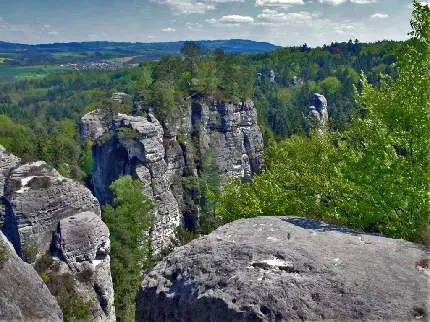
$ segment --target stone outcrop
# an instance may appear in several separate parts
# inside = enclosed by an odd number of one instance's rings
[[[13,247],[7,240],[4,235],[0,231],[0,252],[7,252],[7,255],[0,264],[0,321],[47,321],[51,322],[58,321],[63,321],[63,317],[62,312],[56,300],[51,294],[44,282],[31,265],[24,262],[17,256]]]
[[[198,135],[200,143],[200,148],[203,152],[210,149],[212,156],[220,170],[230,176],[242,178],[248,181],[252,178],[253,173],[259,173],[263,165],[263,141],[261,132],[257,123],[257,112],[252,101],[247,101],[235,104],[215,103],[210,106],[204,104],[194,103],[192,107],[191,123],[193,128],[198,130]]]
[[[328,117],[327,100],[322,94],[315,93],[312,98],[307,112],[308,116],[309,122],[305,124],[305,127],[308,133],[311,128],[316,129],[322,133],[328,132]]]
[[[70,271],[75,274],[87,270],[91,272],[93,278],[85,285],[80,285],[80,295],[84,297],[87,301],[92,300],[96,303],[96,307],[92,311],[92,317],[91,321],[115,321],[114,300],[114,294],[111,275],[110,274],[110,260],[109,253],[110,249],[109,230],[98,215],[92,212],[84,212],[62,219],[59,223],[54,238],[55,249],[58,250],[64,260],[67,264]]]
[[[2,197],[3,193],[4,185],[9,172],[12,169],[18,165],[21,159],[17,157],[12,154],[7,152],[4,148],[4,147],[0,145],[0,198]],[[4,205],[1,201],[0,204],[0,230],[2,229],[5,215],[5,209]]]
[[[224,226],[211,233],[177,249],[156,266],[145,278],[138,295],[136,321],[178,321],[330,321],[411,321],[428,319],[430,283],[429,260],[421,246],[408,242],[352,231],[348,229],[305,218],[291,217],[259,217],[254,219],[240,220]]]
[[[156,219],[154,232],[152,237],[154,249],[158,249],[164,246],[165,241],[169,240],[180,223],[180,216],[179,207],[170,187],[170,179],[167,173],[168,167],[165,159],[165,150],[163,144],[163,138],[164,132],[162,126],[152,114],[145,116],[131,116],[119,114],[113,119],[111,131],[115,134],[107,142],[93,147],[93,178],[95,193],[98,199],[103,203],[111,201],[113,197],[109,185],[121,176],[128,174],[138,179],[142,182],[145,195],[154,202],[154,214]]]
[[[66,285],[73,294],[88,303],[95,303],[91,310],[90,321],[115,321],[114,297],[112,280],[110,272],[110,259],[109,255],[110,245],[108,228],[101,220],[100,206],[97,200],[88,189],[73,180],[63,177],[54,169],[43,161],[39,161],[20,165],[8,172],[2,201],[6,206],[6,213],[3,231],[12,243],[18,256],[32,262],[39,260],[46,262],[46,255],[55,263],[55,269],[46,266],[41,273],[51,276],[55,276],[55,285]],[[87,276],[85,282],[80,281],[82,275]]]
[[[81,121],[81,133],[82,137],[93,141],[93,178],[95,194],[101,203],[111,202],[113,197],[109,188],[110,184],[122,175],[130,175],[142,182],[144,192],[155,204],[154,211],[156,226],[153,232],[153,247],[157,250],[168,244],[177,227],[182,223],[193,230],[199,209],[191,209],[184,200],[189,197],[183,186],[183,177],[199,177],[201,157],[209,151],[221,174],[242,178],[249,181],[254,173],[259,173],[263,165],[263,142],[261,133],[257,123],[257,112],[252,102],[248,101],[235,104],[231,103],[214,103],[210,105],[197,100],[187,106],[175,110],[175,115],[169,121],[165,120],[162,125],[152,113],[153,109],[140,102],[136,102],[133,109],[135,116],[117,114],[109,124],[104,121],[105,117],[102,112],[95,111],[83,117]],[[111,133],[110,137],[105,135]]]
[[[79,130],[80,136],[88,139],[94,141],[99,138],[108,133],[112,121],[112,117],[109,114],[107,110],[101,109],[97,109],[93,111],[84,115],[80,124]]]
[[[270,70],[269,75],[269,81],[273,83],[275,82],[276,75],[274,71],[272,70]]]
[[[10,173],[6,181],[3,200],[6,205],[6,215],[3,230],[13,244],[19,256],[23,256],[23,249],[30,247],[36,248],[38,254],[43,254],[49,249],[52,238],[52,232],[56,230],[57,225],[61,219],[85,211],[92,211],[100,215],[100,206],[96,199],[88,189],[73,180],[61,176],[58,172],[43,161],[39,161],[19,166]]]

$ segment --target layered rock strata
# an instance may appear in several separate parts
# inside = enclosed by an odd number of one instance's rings
[[[22,165],[12,170],[6,181],[3,200],[6,205],[6,215],[3,230],[13,244],[19,256],[23,256],[23,250],[30,247],[35,248],[40,255],[49,250],[52,238],[52,234],[60,220],[67,217],[83,211],[92,211],[100,215],[100,206],[96,199],[89,190],[73,180],[61,176],[58,172],[43,161],[39,161]]]
[[[58,172],[43,161],[39,161],[20,165],[10,169],[5,177],[4,192],[1,200],[5,206],[5,219],[3,227],[3,232],[13,244],[16,254],[30,262],[36,262],[35,268],[42,265],[38,261],[47,262],[46,255],[54,265],[45,268],[39,273],[54,277],[57,285],[68,285],[79,298],[88,303],[94,303],[88,320],[93,321],[115,321],[114,296],[110,267],[109,253],[110,249],[109,231],[106,225],[101,220],[100,206],[97,200],[87,188],[72,180],[61,176]],[[86,276],[85,281],[81,281],[81,276]],[[0,270],[0,276],[4,275]]]
[[[95,194],[101,203],[110,203],[113,198],[109,185],[122,175],[131,175],[142,182],[145,195],[154,201],[155,228],[153,232],[153,246],[156,251],[168,244],[177,227],[182,224],[192,229],[198,215],[198,209],[191,209],[186,205],[187,193],[183,186],[183,177],[199,177],[199,163],[204,153],[210,153],[221,175],[239,177],[249,181],[254,173],[259,173],[263,165],[263,142],[261,133],[257,123],[257,112],[251,101],[234,104],[222,103],[207,104],[197,101],[188,106],[178,109],[171,121],[161,124],[152,113],[152,109],[144,106],[140,102],[136,102],[133,109],[136,116],[120,114],[113,116],[111,122],[106,122],[106,113],[102,110],[97,110],[84,116],[81,121],[81,136],[94,142],[93,149],[93,178]]]
[[[137,298],[137,321],[188,321],[332,321],[404,321],[427,320],[429,316],[430,272],[428,258],[422,246],[408,242],[352,231],[348,229],[305,218],[291,217],[259,217],[254,219],[240,220],[224,226],[211,233],[177,249],[156,266],[145,278]]]

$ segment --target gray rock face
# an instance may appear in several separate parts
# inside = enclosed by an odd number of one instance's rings
[[[328,130],[328,118],[327,101],[325,97],[321,94],[315,93],[312,98],[310,105],[311,105],[308,109],[308,115],[310,123],[306,124],[307,132],[311,128],[315,128],[322,133],[326,133]]]
[[[269,73],[269,81],[271,82],[275,82],[275,80],[276,76],[274,71],[272,69]]]
[[[93,316],[91,321],[115,321],[114,294],[111,275],[110,274],[110,262],[109,253],[110,249],[109,230],[98,215],[92,212],[84,212],[63,219],[59,222],[54,239],[55,245],[68,265],[72,273],[82,272],[86,269],[91,270],[93,278],[90,287],[81,286],[80,294],[89,300],[93,300],[96,306],[92,313]]]
[[[100,138],[108,132],[111,125],[112,119],[107,110],[97,109],[93,111],[84,115],[81,119],[79,130],[80,132],[80,136],[94,141]]]
[[[12,169],[18,165],[21,159],[17,157],[10,153],[6,152],[6,151],[3,146],[0,145],[0,198],[2,197],[3,193],[4,185],[9,172]],[[0,230],[2,229],[4,221],[5,213],[5,209],[4,205],[1,201],[0,204]]]
[[[0,247],[7,249],[8,255],[8,259],[0,268],[0,321],[63,321],[63,317],[62,312],[56,300],[51,294],[44,282],[31,265],[24,262],[16,255],[12,245],[10,245],[4,235],[0,231]]]
[[[250,181],[253,174],[261,171],[264,162],[263,155],[263,139],[257,123],[257,112],[252,101],[237,103],[216,103],[209,105],[197,102],[179,109],[174,118],[162,126],[152,113],[152,109],[141,102],[135,102],[134,110],[136,114],[144,116],[130,116],[123,114],[118,114],[111,123],[104,121],[103,112],[95,111],[84,116],[81,123],[81,136],[96,142],[93,146],[93,179],[96,196],[101,203],[111,202],[113,197],[109,188],[110,184],[122,175],[130,175],[142,182],[144,193],[155,202],[155,212],[156,226],[153,232],[153,246],[156,251],[168,244],[176,229],[183,222],[187,227],[192,228],[198,216],[198,209],[191,209],[183,202],[187,198],[182,181],[183,177],[198,176],[198,166],[195,161],[209,150],[221,173]],[[107,133],[112,133],[111,138],[100,142],[100,138]]]
[[[120,92],[116,92],[118,93],[112,93],[111,99],[114,101],[116,101],[120,103],[124,102],[123,101],[126,97],[130,97],[130,95],[126,93]]]
[[[94,145],[93,150],[93,178],[96,196],[102,203],[110,201],[113,197],[108,186],[121,175],[129,174],[138,179],[142,182],[145,195],[154,201],[155,229],[152,237],[153,247],[159,249],[164,246],[174,234],[176,228],[180,223],[180,216],[179,207],[170,187],[170,178],[167,172],[168,166],[165,160],[165,150],[163,144],[164,131],[157,119],[150,113],[147,117],[139,116],[131,116],[119,114],[113,121],[112,130],[115,137],[101,145]]]
[[[177,249],[160,263],[145,277],[137,299],[137,321],[210,321],[214,322],[229,321],[401,321],[427,320],[429,312],[430,271],[424,267],[425,252],[420,246],[409,242],[360,233],[305,218],[289,217],[259,217],[254,219],[240,220],[224,226],[210,234]]]
[[[263,152],[263,140],[261,132],[257,123],[257,112],[252,101],[246,101],[239,103],[232,104],[220,103],[216,103],[211,106],[195,103],[192,107],[192,113],[191,118],[193,127],[199,129],[200,147],[204,153],[204,151],[210,150],[214,159],[220,170],[230,176],[242,178],[248,181],[252,178],[252,174],[260,172],[264,163]]]
[[[3,230],[13,244],[19,256],[22,256],[23,247],[33,247],[37,249],[38,254],[44,254],[49,248],[52,238],[52,234],[56,229],[60,220],[74,214],[85,211],[91,211],[100,216],[100,206],[96,199],[87,188],[72,180],[63,177],[54,169],[42,161],[22,165],[11,172],[6,182],[4,193],[4,200],[6,204],[6,215]]]

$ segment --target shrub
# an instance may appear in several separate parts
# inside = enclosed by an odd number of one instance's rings
[[[0,269],[2,269],[4,265],[7,261],[9,258],[9,252],[8,247],[4,241],[0,240]]]
[[[22,250],[23,260],[27,262],[28,263],[33,263],[36,261],[38,252],[37,246],[30,242],[26,244],[25,244],[22,246]]]

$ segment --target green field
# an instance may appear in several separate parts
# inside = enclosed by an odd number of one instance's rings
[[[4,66],[0,65],[0,76],[8,76],[13,77],[16,79],[33,79],[42,78],[50,74],[57,73],[65,72],[74,69],[71,67],[64,67],[52,65],[43,66],[45,65],[29,66]]]

